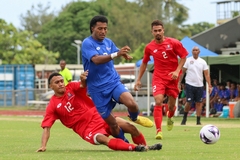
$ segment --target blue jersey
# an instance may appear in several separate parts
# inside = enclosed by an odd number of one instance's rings
[[[90,37],[85,38],[82,44],[82,60],[85,72],[87,70],[89,71],[87,79],[88,92],[91,94],[93,92],[101,92],[108,89],[112,88],[112,89],[120,83],[120,77],[116,70],[115,70],[113,61],[109,61],[109,62],[97,65],[92,62],[91,58],[96,55],[108,55],[115,52],[118,52],[119,50],[114,43],[110,39],[106,38],[101,42],[97,41],[92,38],[92,36],[88,36]]]

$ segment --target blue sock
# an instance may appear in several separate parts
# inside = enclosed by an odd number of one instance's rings
[[[139,111],[137,112],[130,112],[128,109],[129,116],[132,121],[136,121],[137,119],[138,114],[139,116]]]
[[[128,143],[129,143],[129,142],[124,135],[124,131],[120,128],[120,130],[119,135],[115,136],[115,138],[119,138]]]

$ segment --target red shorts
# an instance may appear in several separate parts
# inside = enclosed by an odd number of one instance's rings
[[[159,79],[152,82],[152,88],[153,96],[159,95],[160,94],[175,97],[173,98],[177,98],[179,94],[178,85],[178,80],[170,80],[166,81]]]
[[[106,122],[102,123],[97,123],[93,121],[91,121],[88,125],[82,138],[86,141],[92,144],[96,144],[95,145],[99,144],[96,139],[96,136],[100,134],[103,135],[109,136],[108,129],[109,131],[109,127]]]
[[[77,124],[80,126],[76,127],[76,128],[75,132],[86,141],[90,143],[95,145],[99,144],[96,139],[96,136],[100,134],[108,137],[110,134],[110,129],[108,125],[101,117],[96,111],[97,114],[93,114],[95,115],[88,121],[81,123]]]

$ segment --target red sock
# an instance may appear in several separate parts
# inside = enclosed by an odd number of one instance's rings
[[[155,124],[157,131],[157,132],[161,131],[162,117],[162,106],[156,106],[155,105],[153,114],[154,118]]]
[[[146,147],[146,141],[142,133],[139,134],[141,135],[134,137],[132,137],[133,142],[138,145],[145,145]]]
[[[168,115],[168,119],[169,118],[173,117],[174,114],[176,109],[176,107],[175,105],[173,110],[169,110],[167,117]]]
[[[112,140],[111,138],[108,144],[108,147],[113,150],[129,151],[134,151],[135,147],[135,146],[134,144],[130,144],[125,142],[121,139],[116,138],[112,138]]]

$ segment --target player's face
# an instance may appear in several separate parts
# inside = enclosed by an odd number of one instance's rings
[[[107,33],[107,23],[97,22],[95,26],[91,28],[92,30],[92,35],[94,39],[99,41],[103,41]]]
[[[64,80],[62,76],[54,76],[51,80],[50,84],[50,88],[53,89],[56,96],[60,96],[64,94],[65,93],[65,89]]]
[[[155,40],[158,41],[163,41],[164,33],[164,28],[160,25],[156,25],[158,26],[153,26],[152,29],[152,35],[153,35]]]

